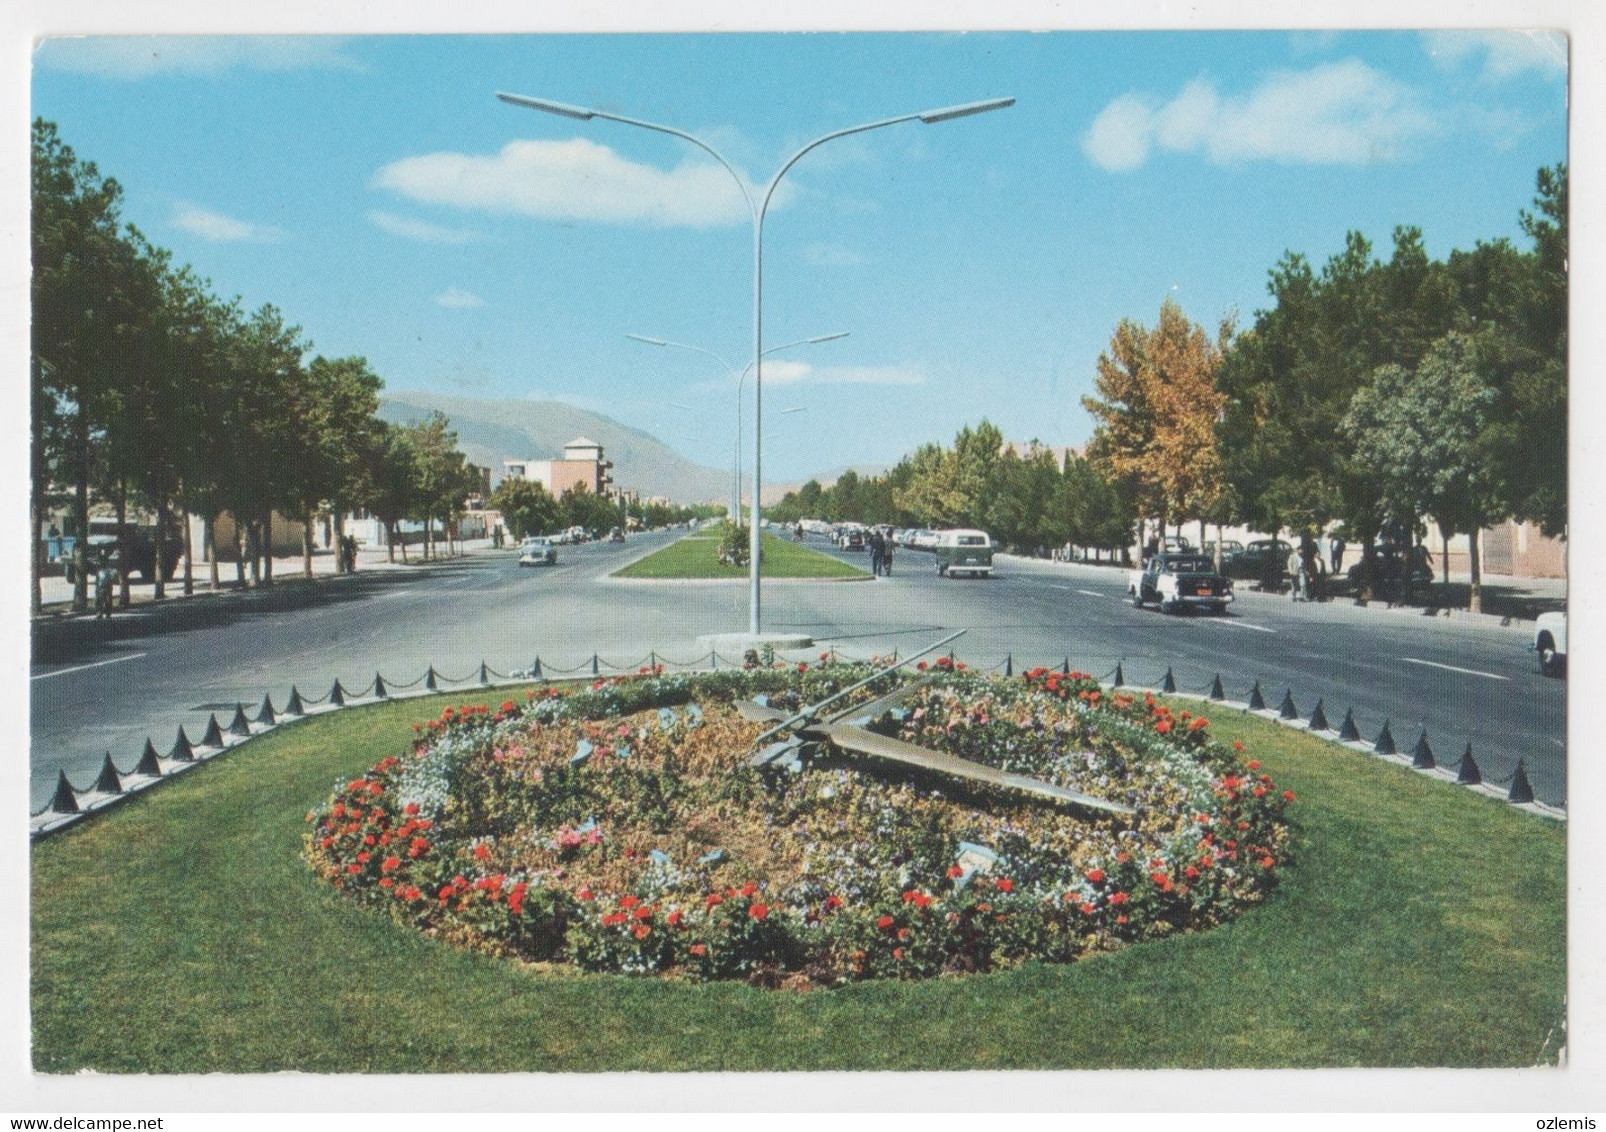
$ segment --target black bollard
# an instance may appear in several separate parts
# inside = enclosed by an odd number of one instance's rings
[[[1514,773],[1507,801],[1513,803],[1529,803],[1534,801],[1535,797],[1530,783],[1526,774],[1523,762],[1520,758]]]
[[[327,700],[332,706],[341,707],[345,706],[345,693],[337,676]]]
[[[1413,751],[1413,767],[1417,769],[1434,769],[1436,763],[1424,728]]]
[[[1119,660],[1115,672],[1112,687],[1120,687],[1124,686],[1124,677],[1122,665]]]
[[[49,807],[49,812],[64,814],[78,813],[80,809],[76,801],[76,792],[67,779],[63,770],[59,771],[56,789]]]
[[[302,716],[306,714],[305,706],[302,701],[297,687],[293,685],[289,700],[283,714],[289,716]]]
[[[1211,689],[1209,698],[1213,701],[1224,701],[1226,697],[1221,679],[1219,673],[1215,677]]]
[[[194,760],[193,747],[181,723],[179,727],[175,743],[169,755],[170,759],[189,762]]]
[[[120,777],[113,763],[108,750],[105,756],[100,773],[90,792],[110,794],[119,794],[123,793]]]
[[[255,722],[263,725],[272,726],[277,722],[277,717],[271,701],[271,694],[266,694]]]
[[[1279,718],[1285,720],[1290,720],[1295,719],[1299,716],[1292,697],[1291,688],[1285,691],[1285,697],[1279,711]]]
[[[205,747],[222,748],[225,744],[215,713],[209,716],[209,722],[200,744]]]
[[[1471,745],[1469,741],[1463,754],[1458,772],[1457,783],[1463,785],[1476,785],[1481,784],[1482,780],[1481,772],[1474,759]]]
[[[1176,693],[1177,687],[1172,669],[1169,665],[1163,680],[1161,689],[1163,693]]]
[[[155,748],[150,738],[148,736],[141,757],[135,768],[133,773],[150,777],[160,777],[162,773]]]
[[[376,671],[372,689],[373,698],[384,699],[389,698],[387,687],[380,673]]]
[[[592,674],[595,676],[600,675],[599,660],[598,654],[594,653],[591,666]]]
[[[479,671],[478,684],[482,687],[488,686],[490,682],[488,668],[486,663],[483,659]]]
[[[425,686],[428,691],[438,691],[438,685],[437,674],[432,665],[427,669]]]
[[[1005,669],[1004,674],[1007,678],[1013,676],[1012,661],[1012,654],[1006,654]]]
[[[1070,671],[1068,656],[1063,660],[1062,670],[1062,674],[1069,676]]]
[[[1346,713],[1345,719],[1340,731],[1340,740],[1348,742],[1360,741],[1360,734],[1353,718],[1353,712],[1350,708]]]
[[[243,708],[243,704],[237,702],[236,713],[227,730],[228,734],[237,737],[247,737],[251,734],[249,722]]]
[[[1264,700],[1258,679],[1252,688],[1248,703],[1249,709],[1255,711],[1262,711],[1266,710],[1266,704]]]
[[[1324,700],[1320,698],[1314,710],[1308,724],[1308,729],[1312,731],[1327,731],[1331,730],[1330,726],[1324,711]]]
[[[1374,752],[1378,754],[1391,755],[1397,753],[1395,743],[1391,731],[1389,721],[1386,720],[1374,744]]]
[[[535,679],[544,679],[540,657],[538,655],[535,659],[532,671],[532,674]]]

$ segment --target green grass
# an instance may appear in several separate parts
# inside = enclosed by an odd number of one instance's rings
[[[748,568],[721,564],[718,560],[719,540],[717,533],[686,537],[616,572],[615,577],[641,579],[735,579],[750,577]],[[789,540],[763,534],[762,578],[796,578],[851,579],[873,577],[866,571]]]
[[[1228,926],[1059,967],[1035,964],[994,975],[797,994],[618,977],[584,977],[500,961],[437,944],[356,907],[316,881],[299,858],[305,816],[336,780],[409,748],[411,724],[460,696],[359,708],[290,725],[34,847],[31,858],[33,1065],[42,1072],[433,1072],[646,1070],[1013,1069],[1144,1067],[1524,1066],[1553,1061],[1561,1041],[1565,976],[1565,831],[1481,797],[1261,721],[1217,711],[1212,727],[1223,738],[1242,738],[1282,786],[1298,791],[1290,866],[1269,901]]]

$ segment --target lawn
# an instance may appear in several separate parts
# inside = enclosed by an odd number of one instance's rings
[[[716,533],[705,533],[686,537],[618,571],[614,577],[637,579],[737,579],[750,577],[748,568],[721,564],[718,560],[719,538]],[[868,572],[790,540],[763,534],[762,578],[860,579],[873,577]]]
[[[1212,732],[1244,741],[1278,782],[1297,791],[1294,850],[1283,882],[1268,901],[1231,925],[1058,967],[1033,964],[1000,974],[797,993],[565,973],[455,950],[405,931],[320,885],[299,857],[305,816],[336,780],[409,748],[412,724],[463,695],[362,707],[291,724],[32,848],[32,1063],[41,1072],[417,1072],[1344,1066],[1524,1066],[1554,1062],[1565,1037],[1565,828],[1448,785],[1223,708],[1213,713]]]

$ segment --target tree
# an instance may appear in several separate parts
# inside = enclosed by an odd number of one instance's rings
[[[1483,376],[1478,339],[1453,332],[1433,345],[1414,374],[1397,364],[1377,369],[1369,386],[1357,393],[1342,426],[1354,443],[1356,455],[1376,471],[1386,514],[1394,523],[1414,526],[1421,515],[1432,515],[1446,534],[1466,533],[1471,540],[1471,608],[1476,612],[1481,607],[1481,579],[1477,533],[1498,515],[1497,478],[1490,456],[1487,435],[1496,392]]]
[[[394,562],[400,522],[415,511],[422,473],[410,431],[376,420],[375,426],[364,438],[364,456],[367,509],[385,526],[390,560]],[[406,561],[406,544],[402,541],[402,558]]]
[[[489,505],[500,513],[514,538],[520,540],[528,536],[551,532],[559,526],[559,506],[541,483],[517,477],[504,478],[489,500]]]

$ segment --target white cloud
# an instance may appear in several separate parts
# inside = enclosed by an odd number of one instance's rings
[[[363,70],[362,63],[345,53],[347,38],[332,36],[117,36],[65,37],[48,39],[36,50],[36,62],[46,69],[128,80],[142,79],[158,74],[215,76],[234,69],[274,72],[314,69]]]
[[[379,228],[391,234],[422,242],[453,244],[461,244],[480,239],[479,234],[470,230],[443,226],[381,210],[374,210],[367,213],[368,219]]]
[[[271,226],[259,225],[237,219],[184,202],[177,202],[174,207],[172,222],[178,228],[212,242],[270,242],[282,238],[283,231]]]
[[[1136,95],[1122,95],[1107,105],[1095,119],[1083,139],[1083,151],[1099,167],[1112,171],[1131,169],[1142,165],[1148,158],[1152,143],[1153,125],[1153,107],[1149,101]]]
[[[1113,172],[1142,166],[1155,146],[1172,152],[1201,153],[1218,165],[1263,159],[1288,164],[1355,164],[1399,160],[1416,140],[1434,131],[1437,125],[1411,88],[1353,58],[1300,71],[1275,71],[1244,96],[1222,96],[1207,78],[1193,81],[1163,106],[1137,94],[1121,95],[1106,106],[1083,137],[1083,150],[1094,163]]]
[[[1439,63],[1450,66],[1481,56],[1483,61],[1482,78],[1491,81],[1503,80],[1531,71],[1547,76],[1565,75],[1568,65],[1568,41],[1562,32],[1550,30],[1465,30],[1424,32],[1428,52]]]
[[[452,309],[464,309],[485,306],[485,300],[470,292],[451,286],[433,300],[440,306]]]
[[[707,162],[686,162],[668,171],[630,161],[608,148],[581,137],[564,141],[524,140],[510,142],[493,156],[440,152],[401,159],[378,170],[372,184],[420,202],[550,219],[661,226],[710,227],[744,222],[750,217],[739,191],[724,168]]]

